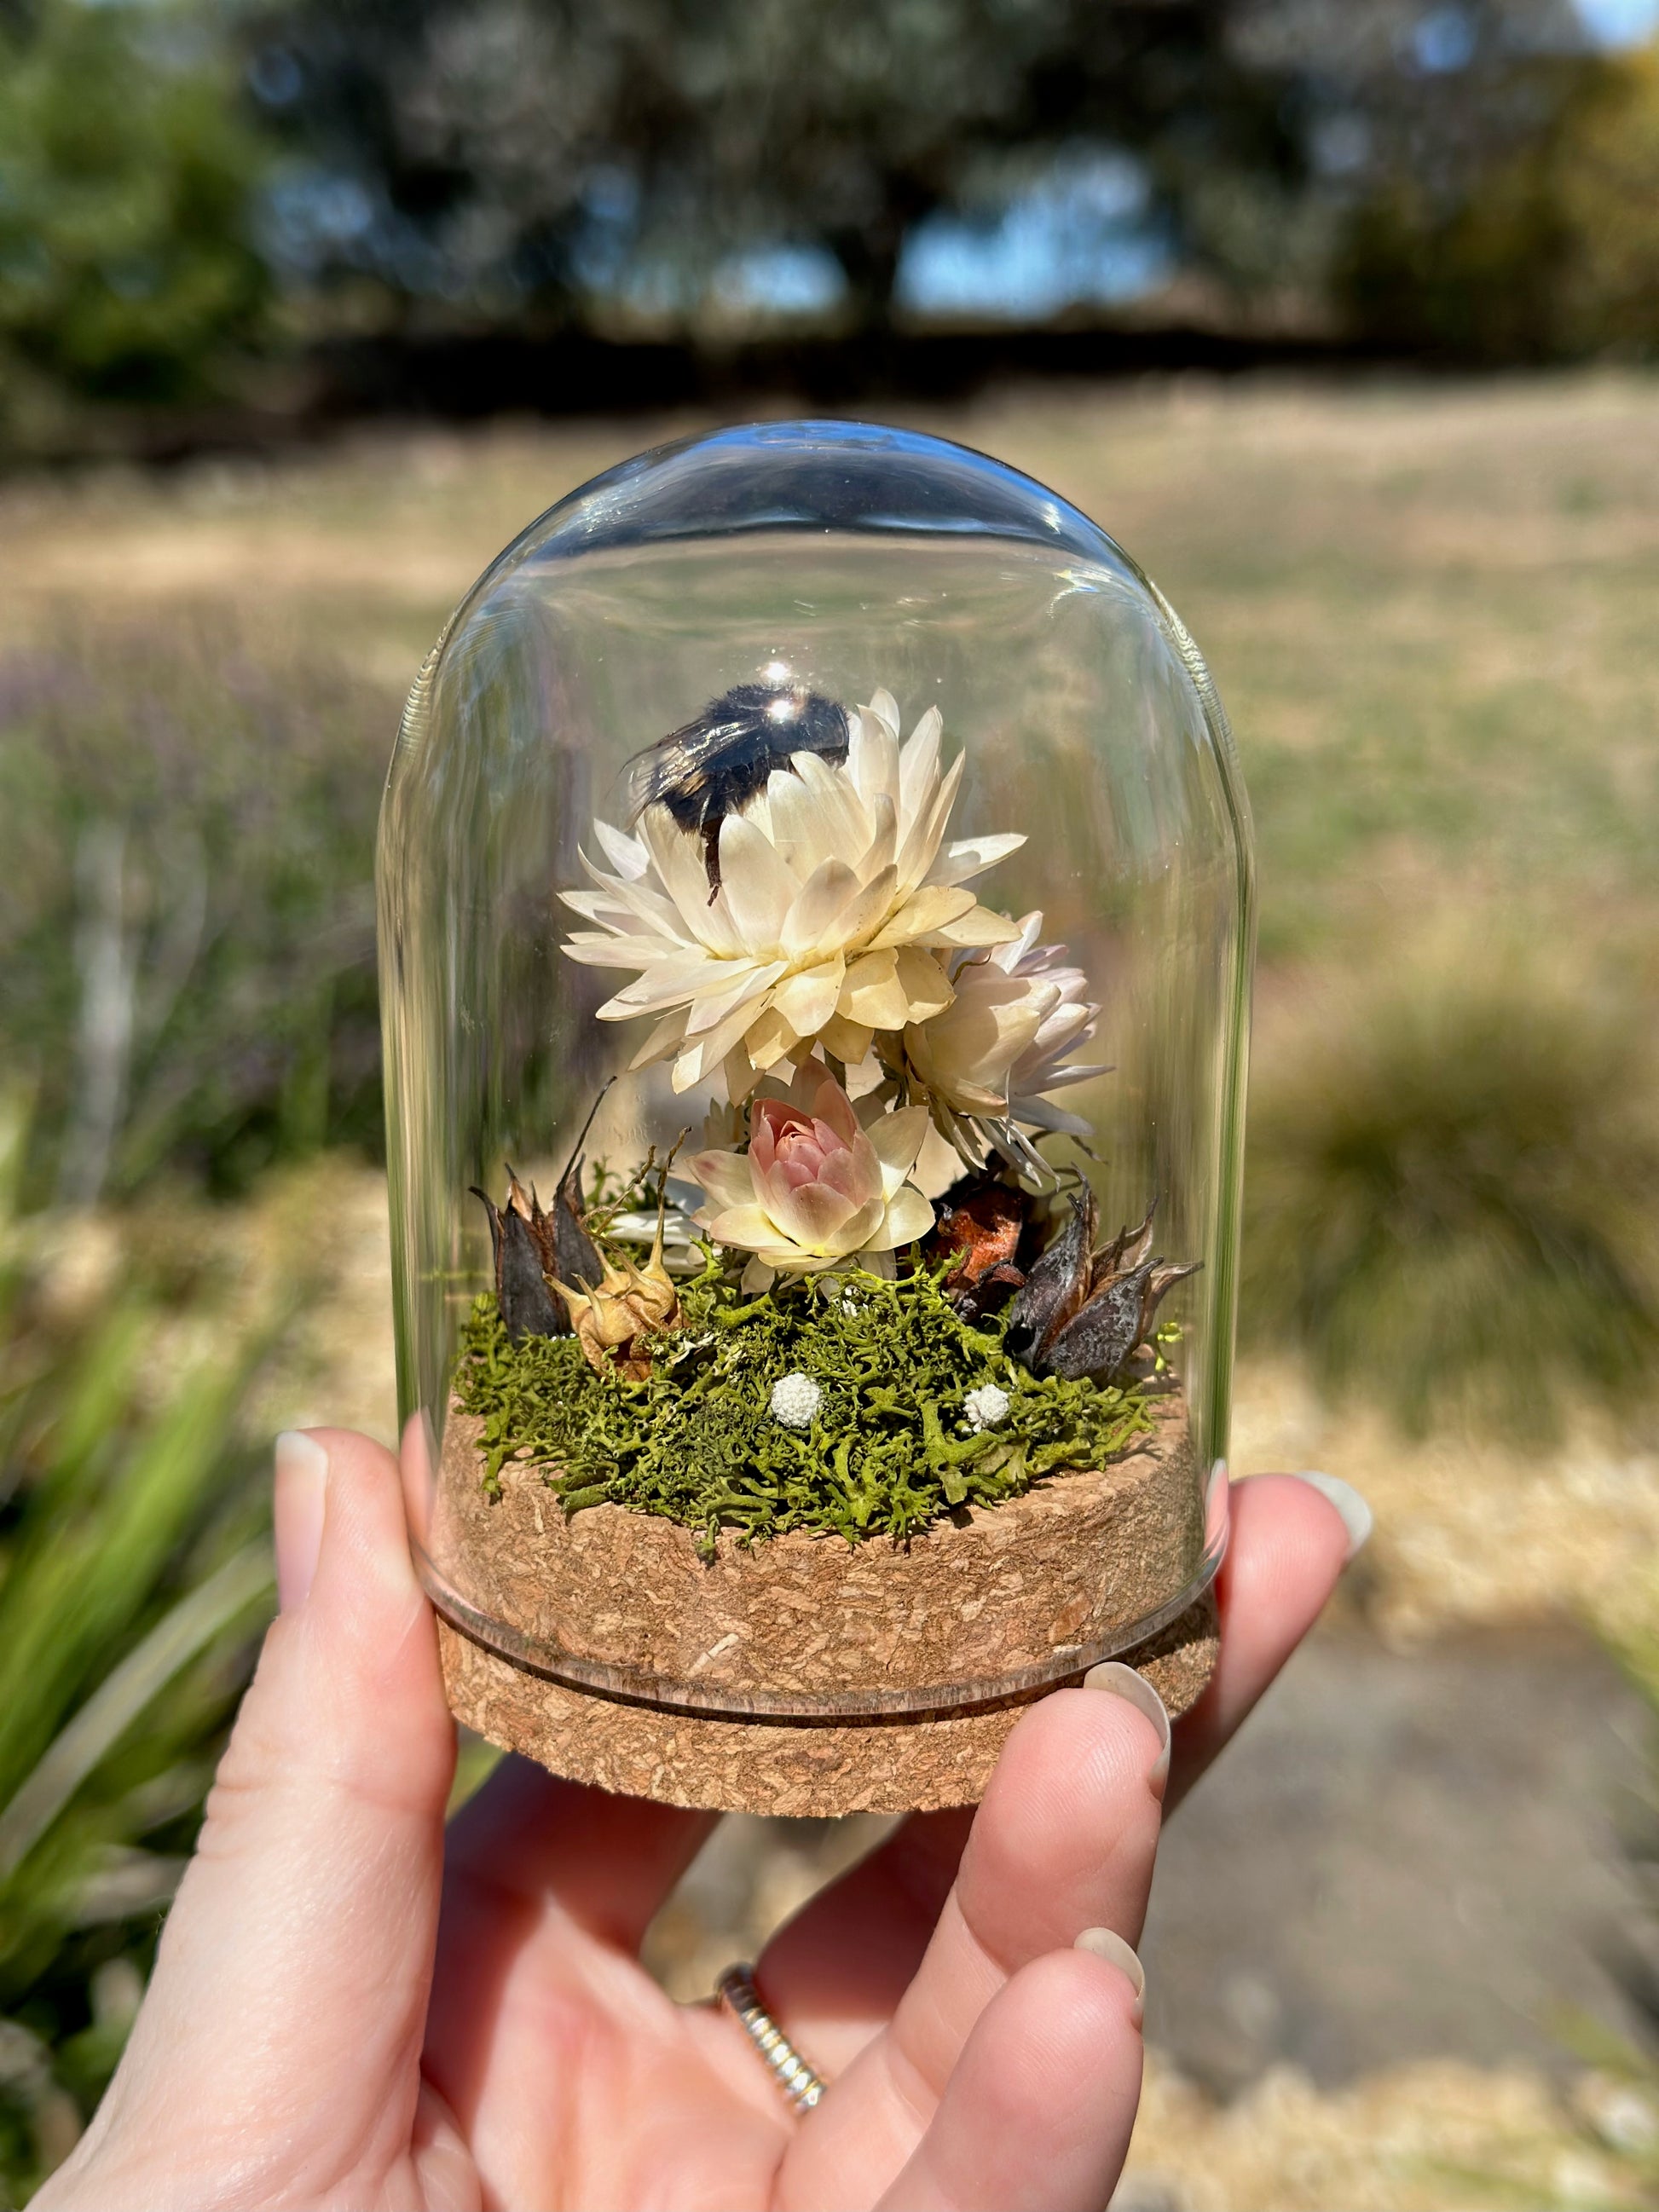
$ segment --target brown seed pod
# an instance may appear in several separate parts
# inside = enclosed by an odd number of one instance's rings
[[[1027,1194],[991,1175],[978,1173],[959,1178],[938,1202],[934,1225],[922,1246],[925,1259],[933,1266],[950,1255],[957,1255],[957,1263],[943,1284],[944,1291],[964,1318],[974,1321],[1001,1308],[1026,1279],[1018,1258],[1029,1221],[1030,1200]]]
[[[1151,1335],[1158,1306],[1172,1285],[1196,1272],[1201,1262],[1167,1266],[1161,1257],[1150,1257],[1156,1197],[1138,1228],[1122,1230],[1108,1246],[1094,1250],[1099,1212],[1092,1192],[1086,1188],[1071,1198],[1071,1215],[1036,1262],[1014,1300],[1004,1343],[1035,1373],[1108,1382]]]
[[[527,1192],[509,1163],[507,1199],[501,1208],[477,1185],[471,1189],[484,1206],[490,1225],[498,1308],[514,1341],[526,1334],[556,1335],[568,1333],[572,1323],[549,1289],[549,1279],[599,1282],[605,1264],[586,1227],[580,1191],[583,1143],[609,1085],[605,1085],[593,1103],[556,1188],[551,1212],[543,1211],[533,1183]]]

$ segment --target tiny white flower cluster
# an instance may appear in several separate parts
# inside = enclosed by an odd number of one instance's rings
[[[1008,1394],[999,1386],[988,1383],[966,1394],[963,1402],[963,1411],[970,1430],[980,1433],[997,1425],[1007,1416],[1011,1402]]]
[[[810,1428],[821,1407],[823,1394],[820,1383],[803,1372],[794,1371],[779,1379],[774,1385],[769,1398],[769,1410],[773,1417],[784,1425],[802,1431]]]

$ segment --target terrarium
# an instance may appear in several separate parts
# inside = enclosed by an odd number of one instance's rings
[[[813,1814],[972,1802],[1024,1705],[1114,1656],[1141,1668],[1176,1712],[1200,1692],[1214,1655],[1212,1582],[1222,1555],[1252,896],[1249,816],[1227,723],[1194,644],[1156,587],[1103,531],[1041,484],[977,453],[914,433],[810,421],[738,428],[645,453],[562,500],[501,554],[447,625],[411,692],[388,781],[379,861],[396,1314],[408,1512],[456,1713],[483,1735],[580,1780],[688,1804]]]

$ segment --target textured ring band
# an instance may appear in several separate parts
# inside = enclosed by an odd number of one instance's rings
[[[729,1966],[718,1979],[716,1998],[742,2027],[772,2074],[785,2099],[797,2110],[809,2110],[817,2104],[826,2084],[789,2041],[758,1998],[750,1964],[742,1963]]]

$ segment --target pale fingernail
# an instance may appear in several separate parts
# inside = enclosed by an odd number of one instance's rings
[[[1119,1662],[1105,1662],[1092,1668],[1083,1676],[1083,1687],[1105,1691],[1121,1698],[1142,1712],[1158,1731],[1160,1747],[1147,1778],[1156,1795],[1162,1796],[1170,1769],[1171,1732],[1169,1713],[1154,1686],[1133,1668]]]
[[[1205,1523],[1205,1541],[1206,1549],[1221,1542],[1226,1534],[1230,1511],[1230,1475],[1225,1462],[1218,1462],[1212,1470],[1206,1492]]]
[[[1144,1969],[1135,1950],[1112,1929],[1103,1927],[1091,1927],[1082,1931],[1074,1940],[1074,1948],[1101,1958],[1117,1968],[1129,1983],[1133,1993],[1133,2019],[1138,2027],[1143,2017],[1146,1979]]]
[[[286,1613],[304,1605],[316,1570],[323,1533],[329,1455],[317,1440],[301,1431],[280,1433],[275,1443],[274,1528],[279,1609]]]
[[[1359,1492],[1342,1479],[1322,1472],[1298,1471],[1294,1478],[1317,1490],[1339,1513],[1348,1535],[1346,1560],[1352,1560],[1363,1547],[1371,1534],[1374,1523],[1371,1510]]]

